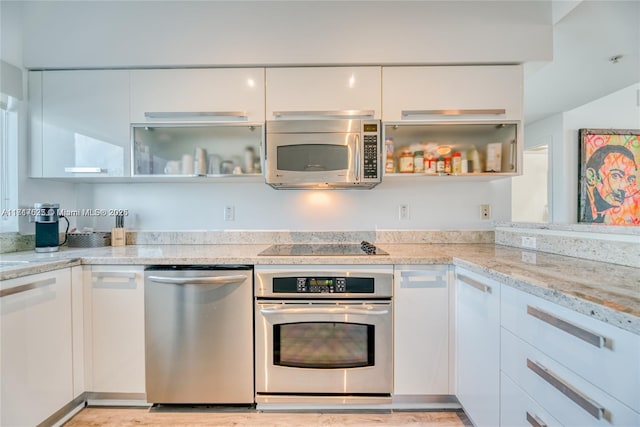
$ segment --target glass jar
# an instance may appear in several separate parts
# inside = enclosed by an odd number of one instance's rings
[[[452,171],[452,158],[449,156],[444,158],[444,173],[450,174]]]
[[[455,152],[452,157],[452,173],[457,174],[463,173],[462,172],[462,160],[461,153],[459,152]]]
[[[394,141],[392,137],[387,137],[385,141],[385,173],[393,173],[395,168],[394,155]]]
[[[412,151],[402,151],[399,160],[399,173],[414,173],[414,157]]]
[[[424,173],[424,152],[422,151],[416,151],[414,154],[414,165],[413,163],[414,168],[413,172],[416,173]]]

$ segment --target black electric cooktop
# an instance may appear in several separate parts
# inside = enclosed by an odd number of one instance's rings
[[[269,247],[258,254],[260,256],[352,256],[375,255],[389,255],[388,253],[372,244],[367,242],[363,242],[360,244],[276,244]]]

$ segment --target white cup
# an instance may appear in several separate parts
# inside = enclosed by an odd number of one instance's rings
[[[182,157],[182,174],[191,175],[195,174],[194,173],[194,158],[192,155],[188,154],[184,154]]]
[[[166,174],[170,174],[174,175],[176,174],[180,174],[182,169],[182,162],[180,161],[175,160],[171,160],[166,163],[164,170],[165,175]]]
[[[208,156],[208,174],[220,174],[221,172],[220,166],[221,162],[221,157],[218,155],[213,154]]]

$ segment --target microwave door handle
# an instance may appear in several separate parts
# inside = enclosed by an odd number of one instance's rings
[[[360,148],[360,135],[356,133],[355,138],[355,169],[354,167],[355,175],[355,179],[356,181],[360,181],[360,166],[361,162],[360,157],[361,157]]]

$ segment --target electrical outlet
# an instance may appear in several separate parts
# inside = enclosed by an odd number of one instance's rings
[[[224,211],[224,220],[227,221],[234,221],[235,219],[235,210],[234,206],[225,206]]]
[[[481,219],[490,219],[491,217],[491,206],[488,204],[484,204],[480,205],[480,215]]]
[[[523,236],[521,241],[521,245],[523,248],[536,249],[536,238],[534,237],[529,237]]]
[[[408,220],[409,218],[409,205],[405,204],[401,204],[400,206],[399,204],[399,209],[398,213],[400,221],[401,220]]]

